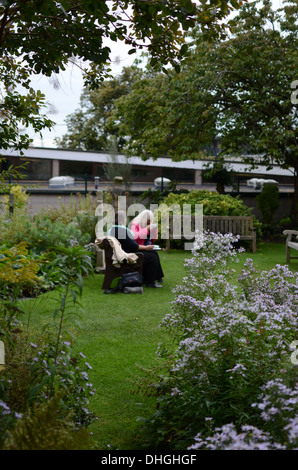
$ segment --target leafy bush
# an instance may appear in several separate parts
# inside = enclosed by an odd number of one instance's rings
[[[298,273],[294,274],[285,266],[278,265],[269,272],[258,272],[249,259],[236,283],[231,265],[237,258],[233,245],[235,238],[230,235],[204,234],[196,240],[192,258],[186,261],[187,275],[176,289],[171,313],[164,318],[162,324],[171,333],[173,341],[168,347],[161,345],[159,349],[160,356],[167,365],[168,372],[163,374],[163,379],[149,386],[155,386],[158,396],[158,410],[152,418],[144,421],[146,431],[152,438],[150,444],[156,447],[169,446],[174,449],[182,449],[192,445],[196,436],[195,448],[223,448],[235,445],[251,446],[259,444],[292,449],[298,444],[298,434],[293,432],[298,403],[297,380],[297,370],[290,361],[289,346],[298,337],[297,292]],[[253,429],[252,434],[245,437],[245,432]]]
[[[66,416],[71,413],[75,428],[85,427],[93,421],[94,415],[88,411],[89,400],[95,392],[93,385],[89,382],[88,373],[92,368],[82,353],[74,357],[72,354],[71,342],[66,340],[62,340],[57,344],[57,335],[50,333],[48,336],[49,342],[40,344],[29,343],[32,350],[31,361],[28,363],[30,372],[30,388],[28,398],[29,405],[36,403],[43,403],[53,398],[58,391],[61,395],[60,402],[60,416]]]
[[[259,210],[261,211],[263,223],[267,224],[271,224],[273,219],[274,214],[280,205],[279,200],[279,193],[277,185],[264,185],[262,191],[256,197],[257,202]]]
[[[200,191],[194,190],[184,194],[179,194],[171,193],[163,199],[162,204],[159,208],[159,221],[163,218],[166,219],[166,216],[169,212],[170,207],[173,214],[178,211],[182,214],[189,210],[188,213],[195,214],[198,206],[203,205],[203,215],[226,216],[252,216],[252,209],[248,207],[241,201],[239,197],[233,197],[227,194],[222,194],[205,190]],[[254,226],[256,229],[257,238],[261,238],[261,224],[253,216]],[[180,240],[173,240],[173,246],[179,248],[183,248],[183,242]],[[163,239],[165,237],[161,235]]]
[[[40,268],[40,259],[34,259],[28,252],[27,244],[24,241],[15,246],[9,247],[2,245],[0,248],[0,288],[1,296],[7,296],[11,290],[17,290],[19,295],[23,295],[28,292],[32,294],[35,288],[37,287],[39,279],[37,274]]]
[[[83,245],[90,242],[90,238],[89,234],[82,234],[80,230],[73,224],[66,225],[60,222],[51,222],[47,216],[41,216],[36,218],[32,224],[29,223],[26,228],[25,233],[19,235],[23,240],[27,242],[29,247],[33,248],[37,252],[42,252],[51,247],[67,246],[72,239],[78,240]]]
[[[181,209],[183,208],[183,204],[190,204],[192,208],[192,213],[194,213],[195,208],[195,204],[199,204],[203,205],[203,213],[207,215],[215,215],[238,216],[242,215],[244,216],[251,215],[251,209],[244,205],[238,196],[234,197],[227,194],[218,194],[220,193],[204,190],[201,191],[197,190],[193,190],[188,193],[182,194],[177,194],[171,193],[162,201],[169,206],[176,204],[180,205]]]
[[[1,373],[0,382],[0,449],[8,432],[19,426],[18,421],[23,417],[25,424],[34,409],[46,407],[49,400],[55,400],[59,394],[58,410],[60,422],[67,420],[71,417],[71,431],[76,431],[87,426],[95,417],[88,409],[89,400],[95,392],[93,385],[89,382],[88,373],[91,367],[82,353],[75,356],[72,353],[72,345],[70,340],[64,340],[68,335],[64,329],[48,326],[41,330],[35,332],[31,330],[24,332],[20,330],[14,334],[14,343],[6,346],[6,369]],[[55,434],[55,427],[51,430],[49,421],[48,426],[48,432]],[[33,441],[38,440],[38,436],[32,436]],[[31,445],[35,445],[32,441]]]
[[[27,243],[28,250],[35,254],[40,255],[53,248],[68,247],[74,242],[82,246],[94,242],[95,236],[95,228],[97,221],[95,214],[95,204],[90,197],[83,198],[71,198],[70,206],[62,205],[58,208],[54,208],[41,211],[33,216],[27,214],[24,210],[15,212],[9,219],[4,215],[0,216],[0,221],[2,229],[0,235],[0,243],[10,247],[23,242]]]
[[[58,285],[66,285],[76,279],[79,272],[83,276],[87,276],[93,273],[93,252],[89,250],[89,246],[83,247],[76,241],[72,240],[70,246],[62,247],[64,246],[51,247],[43,254],[43,263],[41,267],[40,276],[43,281],[43,285],[48,285],[50,289]]]
[[[80,230],[75,222],[67,224],[58,221],[52,222],[48,216],[40,214],[33,219],[32,218],[28,218],[26,214],[14,215],[10,220],[4,222],[1,234],[0,235],[0,241],[3,243],[10,244],[10,246],[18,244],[22,242],[27,242],[28,248],[34,250],[35,253],[40,253],[45,252],[48,248],[56,246],[69,246],[71,240],[76,240],[83,246],[91,241],[92,234],[88,232],[83,232]]]
[[[79,229],[82,234],[86,234],[90,235],[88,241],[93,243],[94,242],[96,237],[95,234],[95,230],[98,219],[94,212],[86,211],[80,211],[76,216],[74,220],[73,219],[73,224]]]

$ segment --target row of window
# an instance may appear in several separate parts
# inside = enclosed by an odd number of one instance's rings
[[[122,170],[119,164],[119,173],[124,170],[130,172],[130,180],[138,182],[153,182],[156,177],[163,176],[169,179],[185,183],[194,183],[194,170],[169,168],[151,167],[140,166],[128,167]],[[101,180],[108,181],[112,179],[112,172],[107,170],[107,164],[87,162],[76,162],[59,160],[59,171],[60,175],[73,177],[77,180],[84,179],[93,180],[95,176],[99,176]],[[25,164],[25,168],[19,170],[19,173],[29,180],[49,180],[52,176],[52,161],[44,159],[37,159],[21,157],[8,158],[0,163],[1,171],[8,169],[11,164],[17,166]]]
[[[74,177],[76,181],[85,180],[94,181],[94,177],[97,176],[103,181],[111,181],[113,176],[124,176],[124,171],[127,176],[130,171],[129,180],[135,182],[153,183],[154,179],[162,176],[176,182],[194,184],[195,182],[195,170],[184,169],[138,166],[129,167],[123,168],[123,165],[118,165],[119,172],[108,170],[108,165],[102,163],[78,162],[59,160],[59,174],[62,176],[69,176]],[[52,171],[53,160],[22,157],[9,157],[4,160],[0,161],[0,171],[7,170],[11,165],[16,166],[25,165],[24,169],[19,168],[19,172],[23,177],[24,181],[28,180],[47,181],[53,176]],[[248,174],[234,174],[232,184],[237,185],[246,181],[252,176]],[[288,176],[273,176],[280,184],[293,184],[293,178]],[[264,175],[256,175],[256,177],[264,177]],[[204,180],[204,171],[203,173],[203,182]]]

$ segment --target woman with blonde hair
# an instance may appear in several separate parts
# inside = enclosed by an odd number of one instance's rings
[[[131,221],[130,228],[134,235],[134,239],[139,246],[152,246],[154,242],[158,237],[158,225],[153,223],[154,221],[154,215],[152,211],[146,209],[141,212]],[[151,280],[155,279],[147,285],[150,287],[162,287],[161,284],[163,281],[164,274],[161,265],[159,256],[156,251],[151,251],[150,254],[145,255],[149,258],[150,256],[150,262],[148,266],[148,269],[152,268],[150,275]]]
[[[158,237],[158,225],[153,223],[154,219],[154,215],[152,211],[146,209],[141,212],[132,220],[130,225],[131,229],[134,234],[134,238],[136,242],[140,245],[146,245],[153,244]]]

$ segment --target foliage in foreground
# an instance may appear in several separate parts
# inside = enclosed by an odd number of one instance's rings
[[[5,450],[47,450],[51,449],[60,450],[82,450],[88,448],[88,432],[81,428],[78,432],[75,428],[72,420],[71,413],[67,416],[63,415],[61,417],[59,399],[55,398],[46,403],[41,404],[40,406],[34,405],[33,407],[24,418],[19,420],[13,430],[8,433],[5,445]]]
[[[230,235],[208,233],[197,239],[191,258],[186,261],[187,274],[181,285],[177,286],[171,312],[164,319],[161,325],[169,330],[173,341],[168,345],[160,345],[158,352],[166,370],[159,381],[150,384],[150,389],[155,388],[158,399],[158,411],[149,419],[144,421],[144,428],[150,448],[194,449],[296,449],[298,444],[298,428],[297,424],[298,396],[297,368],[291,359],[290,346],[298,335],[297,293],[298,273],[294,274],[285,266],[278,265],[270,271],[258,272],[249,258],[235,284],[231,262],[236,260],[236,253],[232,245],[237,240]]]
[[[84,441],[82,431],[95,417],[88,409],[89,400],[94,393],[94,389],[88,378],[88,372],[91,367],[82,354],[74,357],[72,351],[76,331],[80,326],[80,298],[83,286],[83,276],[92,273],[93,267],[88,256],[82,256],[81,247],[74,246],[71,250],[65,249],[62,257],[57,256],[58,261],[55,268],[60,284],[55,293],[57,306],[53,313],[53,322],[42,326],[37,333],[33,331],[30,324],[30,311],[26,326],[22,321],[22,303],[19,298],[20,290],[11,283],[9,291],[5,283],[0,284],[0,339],[4,341],[7,358],[5,370],[0,372],[0,448],[17,449],[55,449],[78,448],[78,441]],[[38,437],[40,429],[44,429],[46,422],[48,426],[42,437]],[[52,437],[46,441],[47,435]],[[51,419],[46,418],[51,414]]]

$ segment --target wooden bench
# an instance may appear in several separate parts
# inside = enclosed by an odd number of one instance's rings
[[[298,235],[298,231],[292,230],[284,230],[282,234],[287,235],[286,244],[286,263],[289,264],[291,258],[292,259],[298,259],[298,257],[296,256],[290,256],[290,249],[298,250],[298,239],[297,237]],[[293,242],[293,237],[295,237],[294,240],[297,240],[297,241],[294,241]]]
[[[253,216],[215,216],[203,215],[203,226],[204,230],[216,233],[231,233],[234,235],[239,235],[240,240],[246,240],[250,241],[251,252],[256,253],[256,230],[253,224]],[[173,240],[173,218],[171,215],[169,218],[170,223],[169,226],[169,237],[166,241],[166,248],[168,253],[170,250],[170,240]],[[192,219],[191,224],[191,230],[194,231],[195,229],[195,216],[191,216]]]
[[[104,239],[100,247],[103,248],[105,255],[105,263],[104,280],[101,288],[108,292],[114,279],[120,277],[123,273],[138,272],[142,275],[143,264],[144,258],[143,253],[140,252],[136,253],[138,259],[135,263],[131,263],[123,262],[121,267],[116,267],[113,263],[113,249],[109,243],[108,240]]]

